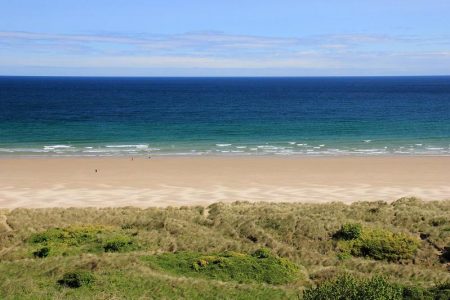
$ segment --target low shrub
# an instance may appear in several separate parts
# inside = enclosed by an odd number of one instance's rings
[[[84,271],[77,271],[73,272],[69,272],[64,274],[62,278],[57,281],[59,285],[71,288],[80,288],[78,287],[89,285],[94,282],[94,277],[92,273]]]
[[[179,275],[188,276],[200,277],[225,281],[233,281],[249,283],[254,282],[274,284],[282,284],[290,282],[299,277],[299,268],[293,263],[287,259],[275,256],[266,249],[261,249],[256,251],[251,255],[242,253],[232,252],[227,252],[219,254],[204,255],[199,253],[190,253],[186,252],[172,253],[168,253],[156,256],[149,256],[143,259],[149,262],[153,267]]]
[[[403,293],[402,291],[403,299],[408,300],[433,300],[434,296],[433,292],[427,289],[418,287],[403,287]]]
[[[50,252],[50,248],[46,247],[43,247],[33,252],[33,256],[36,258],[44,258],[48,256]]]
[[[364,300],[379,299],[388,300],[403,299],[403,289],[399,286],[390,283],[382,277],[374,277],[370,279],[362,279],[354,277],[350,275],[343,275],[334,279],[328,280],[313,288],[309,288],[304,291],[304,300],[325,300],[334,299],[357,300],[366,299]]]
[[[349,240],[345,238],[338,242],[338,248],[345,254],[350,254],[354,256],[368,257],[379,260],[397,261],[403,259],[409,259],[413,257],[419,245],[419,240],[402,233],[396,233],[382,229],[375,229],[363,228],[358,238]]]
[[[116,236],[114,237],[109,239],[104,242],[103,248],[105,252],[122,252],[131,250],[136,247],[134,247],[134,243],[132,239],[126,236]]]
[[[337,254],[337,258],[340,260],[345,260],[351,258],[352,256],[348,251],[344,251],[342,252],[341,252]]]
[[[430,289],[433,295],[435,300],[446,300],[450,299],[450,280],[449,280],[434,287]]]
[[[443,263],[450,262],[450,244],[448,247],[444,247],[444,248],[441,255],[441,260]]]
[[[362,230],[362,226],[359,224],[354,224],[348,223],[341,226],[340,230],[336,232],[333,236],[333,237],[337,239],[350,240],[358,239],[360,237]]]
[[[435,218],[431,220],[430,221],[430,225],[434,227],[436,227],[448,224],[449,222],[447,218],[443,217],[438,217],[436,218]]]
[[[70,245],[78,245],[88,243],[96,240],[100,234],[107,232],[106,228],[102,226],[71,226],[64,228],[50,228],[43,232],[34,234],[30,237],[29,241],[34,244],[41,243],[39,244],[53,242],[62,243]]]
[[[89,225],[91,226],[71,226],[64,228],[50,228],[45,231],[31,235],[27,242],[33,245],[37,244],[44,247],[39,250],[31,253],[36,257],[44,257],[50,255],[54,256],[59,255],[68,256],[83,253],[118,252],[123,252],[133,250],[137,248],[134,236],[130,236],[134,233],[119,228]],[[52,249],[51,253],[44,248]]]
[[[272,256],[270,249],[266,248],[261,248],[257,250],[252,254],[253,257],[260,258],[268,258]]]
[[[361,278],[346,274],[324,281],[315,287],[304,290],[304,300],[323,300],[334,299],[357,300],[393,300],[397,299],[410,300],[445,300],[450,299],[450,282],[441,283],[432,288],[412,287],[391,283],[383,277],[377,276],[370,278]]]

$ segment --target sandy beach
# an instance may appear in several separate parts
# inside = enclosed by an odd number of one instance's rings
[[[450,198],[450,157],[365,157],[309,158],[237,157],[233,158],[221,157],[211,157],[193,158],[181,157],[179,158],[86,158],[14,158],[0,160],[0,208],[30,207],[135,206],[143,207],[160,206],[206,205],[213,202],[252,201],[295,202],[318,202],[341,201],[347,203],[358,201],[392,201],[404,196],[414,196],[427,200],[441,200]]]

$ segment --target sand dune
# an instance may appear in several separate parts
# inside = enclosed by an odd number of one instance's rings
[[[345,202],[378,200],[391,201],[404,196],[416,196],[426,200],[437,200],[450,199],[450,157],[381,157],[291,158],[255,157],[250,158],[238,157],[234,158],[218,157],[190,158],[149,158],[90,158],[0,159],[0,207],[5,208],[27,207],[118,206],[173,206],[207,204],[220,201],[228,202],[235,201],[312,202],[341,201]]]

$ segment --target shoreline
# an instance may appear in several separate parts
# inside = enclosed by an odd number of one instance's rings
[[[216,202],[248,201],[253,202],[303,202],[307,203],[373,201],[380,200],[390,202],[402,197],[414,196],[426,200],[450,200],[450,157],[436,156],[342,156],[322,157],[300,156],[185,156],[167,157],[155,156],[150,159],[137,156],[130,157],[50,157],[27,158],[21,157],[0,159],[0,208],[33,207],[93,207],[126,206],[151,207],[206,205]]]
[[[199,154],[195,155],[181,154],[164,154],[142,155],[143,154],[133,155],[128,154],[120,155],[65,155],[11,155],[0,155],[0,161],[7,160],[20,160],[59,159],[63,160],[70,159],[99,159],[124,160],[133,158],[138,159],[148,159],[149,157],[152,159],[254,159],[252,158],[261,159],[340,159],[369,158],[367,159],[400,158],[450,158],[450,154],[400,154],[390,153],[388,154],[375,154],[371,155],[365,154],[347,154],[343,155],[311,154],[230,154]]]

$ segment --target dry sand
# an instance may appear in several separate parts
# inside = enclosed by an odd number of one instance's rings
[[[40,158],[36,159],[16,158],[0,159],[0,208],[32,207],[131,206],[161,206],[204,205],[220,201],[322,202],[337,201],[347,202],[377,200],[392,201],[404,196],[415,196],[427,200],[437,200],[450,199],[450,157],[355,157],[321,158],[292,157],[286,158],[261,157],[243,158],[211,157],[193,158],[182,157],[178,158],[133,158],[50,158]]]

